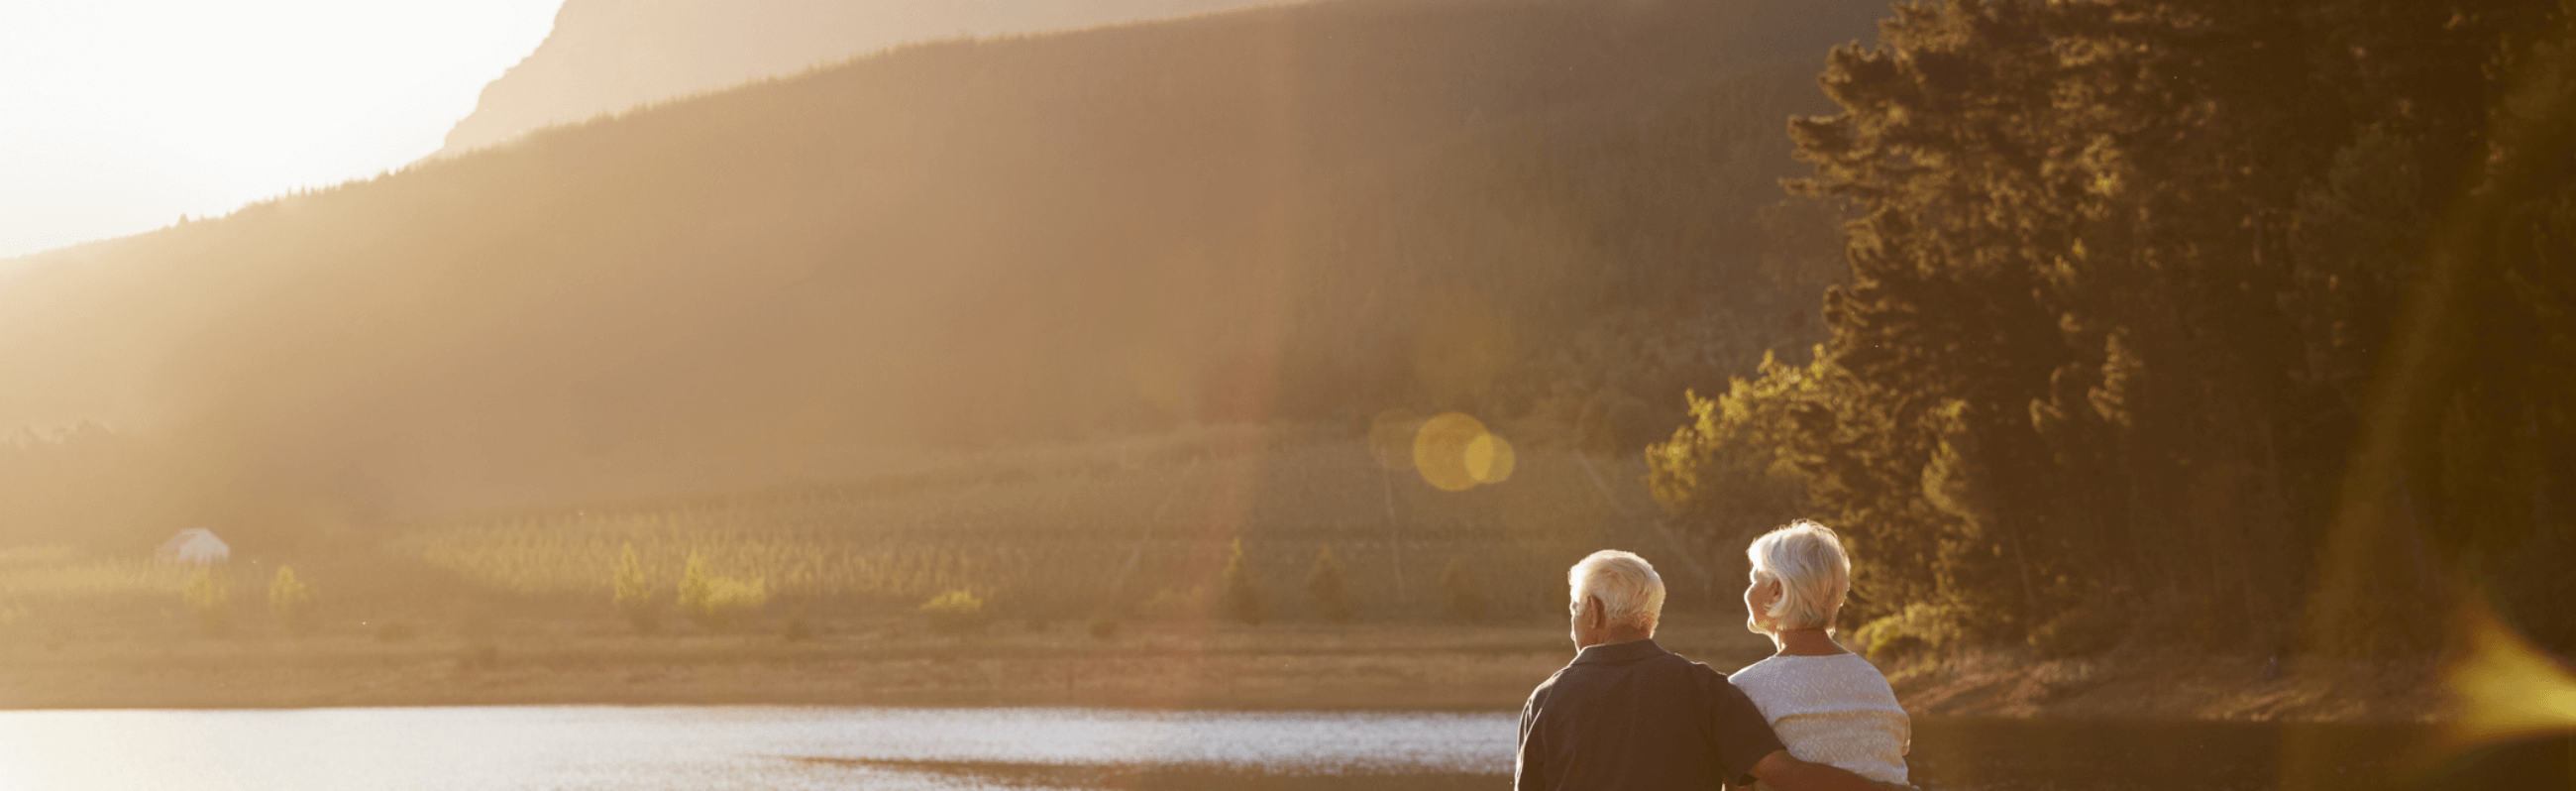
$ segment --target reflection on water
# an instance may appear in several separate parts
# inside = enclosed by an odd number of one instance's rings
[[[471,707],[254,711],[80,711],[0,712],[0,788],[76,791],[434,789],[951,789],[1022,783],[970,770],[976,766],[1161,766],[1258,775],[1456,776],[1507,773],[1516,725],[1513,714],[1171,713],[1082,709],[937,709],[738,707]],[[1057,778],[1020,773],[1030,783],[1058,786]]]
[[[1037,788],[1238,791],[1249,789],[1432,790],[1506,787],[1516,723],[1510,713],[1171,713],[1086,709],[937,709],[753,707],[469,707],[248,711],[0,711],[0,789],[341,791],[345,789],[896,789]],[[1923,719],[1917,720],[1912,779],[1931,791],[2337,788],[2565,788],[2572,755],[2565,739],[2529,742],[2429,765],[2420,750],[2430,727],[2205,723],[2086,723]]]
[[[2569,774],[2576,765],[2576,746],[2565,737],[2540,738],[2463,753],[2434,751],[2436,726],[2254,723],[2246,722],[2084,722],[1918,718],[1909,765],[1913,781],[1930,791],[1956,789],[1979,791],[2140,791],[2175,788],[2221,791],[2276,789],[2335,789],[2339,791],[2426,791],[2527,789],[2533,791],[2576,791]]]

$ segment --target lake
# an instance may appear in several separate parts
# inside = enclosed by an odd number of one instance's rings
[[[1516,718],[1509,713],[1175,712],[1061,708],[671,707],[548,706],[273,710],[0,711],[0,788],[72,791],[306,791],[374,789],[576,790],[1099,788],[1208,789],[1374,788],[1399,789],[1507,787]],[[1952,720],[1919,720],[1913,761],[1915,782],[1928,789],[2109,791],[2154,788],[2382,787],[2406,766],[2423,729],[2403,726],[2293,726],[2216,723],[2151,724]],[[2436,786],[2478,787],[2501,778],[2565,784],[2565,745],[2553,742],[2501,751]]]

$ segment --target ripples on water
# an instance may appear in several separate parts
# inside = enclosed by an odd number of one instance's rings
[[[1454,779],[1508,773],[1516,726],[1511,714],[1171,713],[1083,709],[936,709],[747,707],[490,707],[219,711],[108,711],[0,712],[0,788],[79,791],[416,789],[420,791],[514,789],[654,791],[660,789],[950,789],[1003,785],[1079,783],[1083,775],[1027,771],[1029,767],[1149,766],[1201,773],[1294,776],[1341,775]]]
[[[1513,714],[1156,712],[1089,709],[941,709],[752,707],[477,707],[221,711],[0,711],[0,791],[127,791],[586,790],[881,789],[1051,788],[1228,791],[1308,789],[1437,791],[1507,787],[1517,720]],[[2413,749],[2427,729],[2407,726],[2311,726],[2233,723],[2090,723],[1926,719],[1917,722],[1912,779],[1930,791],[2120,791],[2182,787],[2212,790],[2290,788],[2568,788],[2576,751],[2564,738],[2503,747],[2453,763],[2424,782]]]

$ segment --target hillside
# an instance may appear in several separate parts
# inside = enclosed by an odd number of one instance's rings
[[[455,125],[437,156],[450,156],[502,142],[546,126],[578,122],[658,101],[719,90],[755,80],[788,75],[904,44],[954,38],[1036,33],[1222,11],[1260,4],[1260,0],[1097,0],[1075,3],[1046,0],[947,0],[935,3],[902,3],[885,0],[755,0],[747,3],[706,0],[567,0],[558,11],[553,31],[534,53],[485,88],[473,113]]]
[[[0,523],[14,541],[97,535],[144,541],[198,523],[247,536],[323,531],[529,504],[629,498],[837,478],[920,450],[1108,437],[1196,424],[1303,419],[1359,427],[1383,410],[1466,411],[1512,428],[1515,443],[1628,452],[1678,422],[1682,391],[1815,341],[1815,300],[1836,246],[1825,217],[1780,211],[1776,180],[1804,169],[1787,158],[1784,117],[1823,109],[1810,75],[1826,46],[1865,36],[1879,3],[1346,0],[1030,38],[924,45],[574,128],[162,231],[38,256],[0,286],[0,367],[15,376],[0,402],[0,426],[19,427],[0,459]]]

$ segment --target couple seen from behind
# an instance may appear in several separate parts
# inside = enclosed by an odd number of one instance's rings
[[[1653,642],[1666,588],[1650,564],[1633,553],[1608,549],[1584,558],[1569,570],[1570,611],[1577,657],[1533,691],[1521,716],[1514,787],[1520,791],[1601,791],[1615,789],[1771,788],[1783,791],[1906,789],[1910,722],[1881,673],[1833,641],[1830,628],[1849,589],[1849,561],[1835,532],[1803,519],[1764,535],[1750,545],[1751,580],[1744,596],[1750,630],[1771,636],[1778,652],[1729,676],[1664,649]]]

